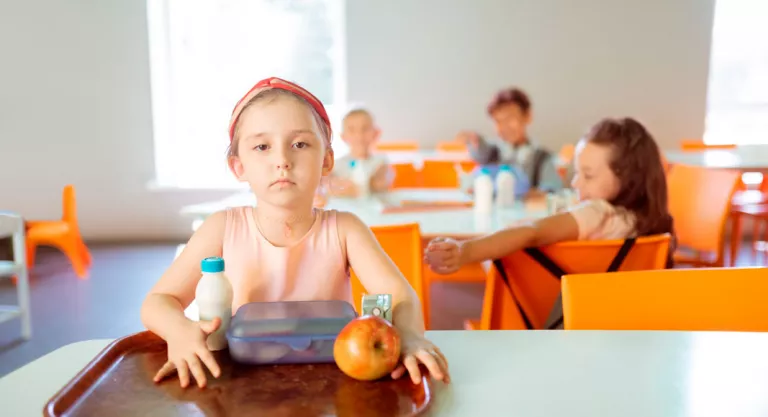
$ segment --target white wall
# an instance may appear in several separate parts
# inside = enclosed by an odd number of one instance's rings
[[[476,0],[385,0],[348,1],[347,23],[349,95],[351,100],[365,100],[376,113],[384,132],[384,140],[418,136],[430,142],[452,138],[459,129],[474,128],[491,135],[493,127],[485,113],[486,103],[500,87],[518,85],[531,95],[535,114],[531,134],[554,149],[564,143],[576,140],[589,126],[605,116],[632,115],[644,121],[664,147],[674,147],[682,137],[702,137],[714,0],[620,0]]]
[[[385,131],[385,139],[412,137],[430,143],[452,136],[459,128],[474,127],[490,133],[491,127],[483,110],[490,95],[500,86],[518,84],[531,93],[536,111],[533,135],[554,148],[578,136],[588,125],[605,115],[633,114],[646,122],[665,147],[672,147],[680,137],[698,137],[702,134],[711,26],[714,0],[651,0],[645,1],[571,0],[442,0],[349,0],[347,5],[348,95],[352,101],[364,101],[374,110]],[[154,171],[145,4],[142,0],[67,1],[28,0],[3,3],[0,13],[0,209],[18,210],[30,219],[53,218],[60,215],[60,189],[67,182],[77,186],[81,227],[86,238],[111,240],[187,238],[191,223],[177,214],[183,205],[225,197],[229,192],[150,191],[145,188]]]

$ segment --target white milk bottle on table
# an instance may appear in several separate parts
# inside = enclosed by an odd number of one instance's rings
[[[353,160],[349,162],[352,172],[352,180],[356,185],[358,189],[358,196],[363,198],[368,196],[370,192],[369,185],[369,180],[366,173],[364,165],[362,161]]]
[[[202,276],[196,288],[195,297],[199,312],[199,321],[209,321],[218,316],[221,320],[221,326],[207,337],[207,348],[212,351],[222,350],[227,347],[226,333],[232,317],[232,308],[233,292],[230,282],[224,273],[224,260],[219,257],[209,257],[201,261]]]
[[[515,178],[511,170],[511,167],[507,165],[502,165],[500,168],[496,178],[496,206],[502,208],[507,207],[511,207],[514,205],[515,197],[514,190],[515,192]]]
[[[491,178],[490,171],[485,167],[481,168],[479,173],[474,180],[473,188],[474,196],[474,211],[482,213],[487,213],[491,211],[493,203],[493,181]]]

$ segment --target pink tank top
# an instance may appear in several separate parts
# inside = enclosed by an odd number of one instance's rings
[[[252,207],[237,207],[228,209],[223,241],[222,256],[225,262],[225,272],[233,288],[233,313],[242,305],[250,302],[316,300],[343,300],[351,303],[350,279],[346,255],[342,249],[337,226],[337,211],[318,209],[314,224],[301,240],[289,247],[275,247],[261,233],[256,223]]]

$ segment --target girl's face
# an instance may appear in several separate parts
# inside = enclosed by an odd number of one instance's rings
[[[576,147],[574,160],[575,168],[575,174],[572,181],[572,187],[578,191],[580,200],[601,199],[609,201],[613,200],[618,194],[620,190],[620,181],[610,167],[610,162],[612,155],[612,149],[607,146],[598,145],[581,140]]]
[[[329,174],[333,166],[333,153],[327,148],[316,120],[308,106],[296,99],[288,97],[278,97],[270,102],[256,103],[247,108],[239,118],[238,135],[238,152],[231,162],[232,170],[240,181],[247,181],[259,201],[264,201],[272,205],[290,208],[302,203],[311,204],[322,177]]]

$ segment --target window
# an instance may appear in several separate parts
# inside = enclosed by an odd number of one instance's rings
[[[328,108],[329,116],[338,121],[337,109],[342,108],[345,97],[342,27],[342,0],[147,0],[155,150],[156,186],[187,188],[227,188],[240,186],[228,169],[226,162],[226,148],[229,143],[227,130],[232,109],[238,99],[260,79],[273,75],[297,82],[315,94]]]
[[[768,43],[768,0],[718,0],[716,3],[711,54],[705,138],[705,143],[768,144]]]

